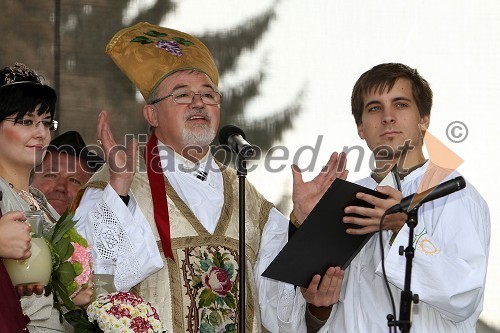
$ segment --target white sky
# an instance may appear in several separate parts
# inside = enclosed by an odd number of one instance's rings
[[[430,82],[435,96],[429,131],[466,161],[457,169],[479,190],[490,206],[492,228],[490,256],[484,310],[481,319],[500,328],[500,285],[494,281],[500,281],[500,246],[494,241],[500,237],[500,229],[496,223],[500,215],[498,187],[500,178],[497,168],[499,159],[497,154],[489,154],[489,148],[497,146],[499,140],[495,129],[499,123],[496,107],[500,85],[500,62],[497,55],[500,50],[500,2],[495,0],[474,1],[470,0],[421,0],[417,1],[383,0],[372,1],[356,0],[345,1],[325,0],[283,0],[278,5],[278,14],[266,36],[251,54],[245,54],[240,60],[238,74],[223,76],[221,87],[236,85],[257,70],[261,63],[265,63],[268,76],[262,84],[262,95],[248,105],[245,113],[249,118],[257,119],[290,103],[303,86],[307,86],[307,93],[303,101],[303,112],[280,144],[288,146],[292,157],[300,145],[315,145],[319,135],[324,135],[315,171],[305,176],[309,179],[317,173],[333,150],[341,151],[344,146],[365,145],[357,136],[355,125],[350,112],[350,97],[352,86],[362,73],[377,64],[384,62],[401,62],[416,68]],[[254,17],[270,6],[270,1],[225,0],[211,1],[181,0],[175,12],[164,19],[163,25],[195,34],[231,29],[245,20]],[[291,175],[288,166],[283,172],[270,174],[261,166],[247,177],[267,198],[276,202],[284,192],[291,191]],[[468,127],[468,138],[460,143],[454,143],[447,139],[446,128],[453,121],[462,121]],[[368,175],[366,155],[361,172],[354,172],[355,160],[349,163],[350,173],[349,180],[353,181]],[[152,1],[136,0],[132,4],[149,6]],[[304,154],[300,161],[307,165],[311,155]],[[127,15],[135,15],[132,9]],[[291,156],[287,164],[292,164]]]

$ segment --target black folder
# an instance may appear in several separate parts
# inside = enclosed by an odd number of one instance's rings
[[[384,194],[341,179],[336,179],[306,219],[273,261],[262,274],[262,276],[289,283],[298,286],[307,287],[315,274],[323,275],[329,267],[336,266],[346,269],[352,260],[359,252],[373,234],[359,235],[346,234],[346,229],[359,227],[355,225],[347,225],[342,220],[345,215],[344,210],[346,206],[355,206],[374,207],[364,201],[356,198],[356,193],[361,192],[371,194],[380,198],[387,198]]]

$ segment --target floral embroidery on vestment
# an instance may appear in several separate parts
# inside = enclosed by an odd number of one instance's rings
[[[188,331],[205,333],[212,332],[236,332],[237,319],[238,285],[238,268],[237,255],[238,251],[219,246],[203,246],[184,249],[185,257],[181,265],[188,296],[192,300],[187,312]]]

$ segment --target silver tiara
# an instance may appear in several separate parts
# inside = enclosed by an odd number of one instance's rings
[[[2,86],[23,83],[32,83],[41,84],[41,81],[37,73],[25,65],[21,63],[16,62],[11,66],[4,68],[4,81]]]

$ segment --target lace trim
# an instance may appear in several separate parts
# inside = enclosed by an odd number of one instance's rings
[[[134,253],[134,248],[131,241],[116,217],[106,203],[100,201],[89,213],[90,222],[93,227],[94,248],[97,254],[99,259],[115,261],[119,258],[121,262],[117,267],[115,274],[115,285],[119,290],[126,286],[130,286],[133,281],[137,281],[136,277],[141,275],[140,264],[133,255],[126,255]],[[126,271],[120,271],[120,268],[126,268]]]

